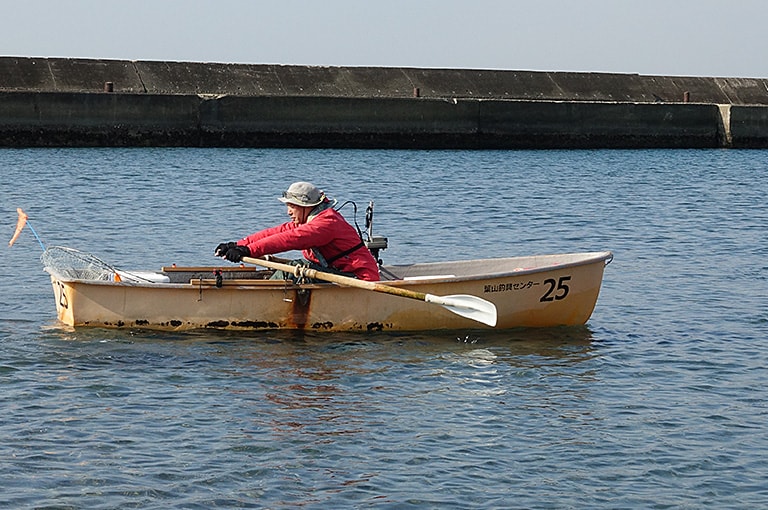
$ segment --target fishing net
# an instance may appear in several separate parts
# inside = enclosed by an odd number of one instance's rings
[[[62,278],[71,279],[115,281],[118,270],[109,264],[91,254],[71,248],[59,246],[51,246],[46,249],[41,257],[41,261],[46,271],[55,276]],[[117,280],[121,280],[118,275]]]
[[[128,271],[116,268],[108,263],[89,253],[71,248],[59,246],[51,246],[46,249],[40,258],[46,272],[58,278],[97,281],[105,281],[120,282],[124,284],[151,283],[169,283],[171,279],[166,275],[149,271]]]

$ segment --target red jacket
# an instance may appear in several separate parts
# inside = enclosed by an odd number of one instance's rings
[[[341,214],[332,208],[328,208],[310,219],[307,223],[299,225],[289,222],[254,233],[238,241],[238,245],[244,245],[248,247],[253,257],[257,257],[294,250],[303,250],[304,257],[313,262],[320,263],[311,249],[316,248],[334,269],[349,273],[354,273],[360,280],[379,281],[378,265],[369,250],[363,245],[344,256],[334,259],[338,255],[362,243],[361,239],[355,229],[345,220]]]

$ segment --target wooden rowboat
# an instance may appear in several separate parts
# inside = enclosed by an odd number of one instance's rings
[[[107,280],[87,277],[74,271],[62,272],[50,267],[45,268],[51,276],[59,321],[71,326],[80,326],[166,330],[218,329],[243,330],[291,329],[325,331],[407,331],[443,329],[541,327],[582,325],[590,318],[597,300],[605,267],[612,259],[611,251],[382,266],[382,285],[386,292],[370,292],[374,289],[327,282],[302,284],[267,279],[273,272],[246,265],[224,267],[165,267],[158,271],[117,271]],[[446,295],[464,296],[493,304],[493,321],[484,321],[461,313],[462,301],[439,302]],[[422,299],[424,295],[437,297],[437,303]]]

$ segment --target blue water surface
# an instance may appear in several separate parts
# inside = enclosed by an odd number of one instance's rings
[[[367,334],[279,332],[173,334],[135,330],[69,329],[57,323],[51,285],[39,262],[40,246],[27,230],[0,261],[0,507],[17,508],[756,508],[768,506],[768,404],[768,261],[768,152],[712,150],[580,151],[419,151],[163,149],[0,149],[0,239],[11,239],[20,206],[45,243],[82,249],[125,269],[212,264],[214,246],[288,219],[276,197],[294,180],[311,180],[341,202],[355,200],[361,227],[368,201],[375,201],[374,233],[390,238],[386,264],[596,250],[614,251],[594,315],[585,327],[490,332],[474,330],[431,333]],[[352,204],[341,210],[354,222]]]

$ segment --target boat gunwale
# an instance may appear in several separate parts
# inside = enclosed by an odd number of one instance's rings
[[[461,260],[382,266],[386,271],[418,267],[432,268],[457,263],[490,264],[506,261],[562,256],[581,257],[570,262],[553,264],[491,273],[482,273],[460,276],[425,275],[421,278],[417,277],[410,277],[393,280],[381,280],[377,282],[388,286],[401,287],[454,283],[514,277],[593,264],[602,261],[607,265],[613,258],[613,253],[607,250],[596,252],[579,252],[558,254]],[[47,268],[43,269],[59,282],[122,287],[160,288],[169,289],[184,289],[204,287],[215,287],[215,279],[191,278],[189,282],[178,283],[143,281],[139,282],[127,280],[123,281],[95,280],[65,277],[53,273]],[[250,288],[295,290],[304,289],[322,289],[344,287],[343,285],[322,282],[305,284],[286,284],[285,280],[244,279],[235,284],[226,285],[229,289]],[[208,267],[195,266],[191,272],[197,272]],[[184,267],[174,267],[174,272],[184,272]],[[212,271],[218,268],[209,266]]]
[[[416,266],[433,267],[440,265],[449,265],[453,263],[461,263],[470,262],[479,264],[544,257],[567,256],[574,257],[581,256],[585,257],[570,262],[538,266],[516,270],[491,273],[484,273],[462,276],[454,276],[443,278],[428,277],[420,280],[415,277],[411,279],[385,280],[381,282],[387,285],[400,285],[467,281],[489,279],[495,279],[521,275],[527,275],[559,269],[565,269],[592,264],[603,261],[606,265],[613,260],[613,254],[611,250],[595,252],[578,252],[553,255],[537,255],[531,256],[476,259],[453,261],[384,266],[386,269],[394,271],[398,268],[411,268]]]

